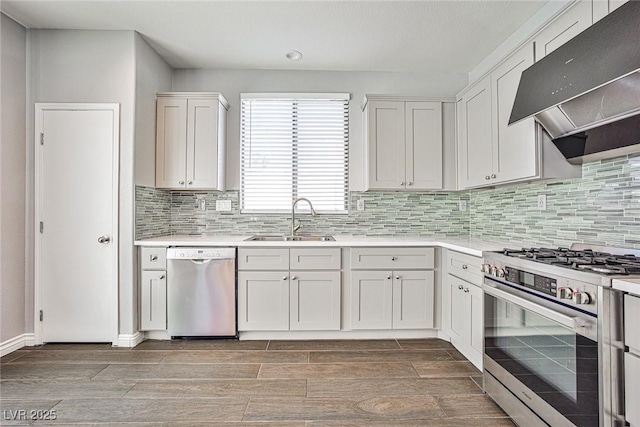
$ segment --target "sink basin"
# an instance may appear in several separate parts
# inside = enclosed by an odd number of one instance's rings
[[[245,240],[248,241],[336,241],[332,236],[287,236],[263,235],[255,235]]]

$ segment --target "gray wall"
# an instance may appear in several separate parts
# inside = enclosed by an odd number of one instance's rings
[[[131,333],[137,330],[135,319],[134,278],[135,280],[133,249],[134,219],[134,160],[135,80],[134,31],[30,30],[28,34],[29,52],[28,61],[30,84],[28,99],[28,141],[33,141],[33,110],[35,102],[120,103],[120,184],[119,245],[120,333]],[[33,303],[33,231],[28,227],[27,240],[29,247],[27,293],[27,305],[32,311]],[[28,158],[27,169],[30,180],[27,190],[29,207],[28,222],[33,223],[34,214],[33,210],[34,190],[33,184],[34,158],[32,144],[28,143]],[[33,313],[27,313],[27,319],[33,320]],[[34,330],[32,322],[27,329]]]
[[[25,323],[25,201],[25,169],[26,76],[26,30],[4,14],[0,14],[0,41],[0,77],[0,212],[0,343],[21,335],[27,331]]]
[[[449,97],[454,98],[456,93],[467,84],[467,74],[441,73],[338,72],[317,71],[248,70],[211,70],[177,69],[173,75],[173,91],[214,91],[223,93],[231,105],[227,117],[227,164],[226,180],[228,189],[239,189],[240,93],[267,92],[328,92],[351,93],[349,138],[350,190],[355,191],[362,191],[364,186],[364,164],[361,105],[365,94],[385,94],[418,95],[433,97]],[[449,105],[444,112],[445,129],[451,130],[445,136],[445,148],[451,148],[444,154],[453,160],[455,143],[454,128],[455,115],[453,105]],[[451,168],[444,168],[449,172],[455,170]]]

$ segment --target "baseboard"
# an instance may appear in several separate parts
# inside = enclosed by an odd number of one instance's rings
[[[437,338],[437,330],[359,330],[353,331],[245,331],[239,333],[239,340],[310,340],[315,339],[319,340],[328,339],[336,340],[347,339],[406,339]]]
[[[141,343],[144,339],[144,334],[139,331],[133,334],[119,334],[118,339],[116,346],[121,347],[134,347]]]
[[[35,346],[35,335],[32,333],[26,333],[0,343],[0,357],[4,356],[26,346]]]

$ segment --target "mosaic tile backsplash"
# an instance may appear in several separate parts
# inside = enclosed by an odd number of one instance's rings
[[[533,245],[570,245],[573,241],[603,245],[640,248],[640,154],[584,164],[582,178],[560,182],[523,184],[453,193],[351,192],[349,215],[321,215],[314,217],[301,213],[302,234],[400,235],[467,235],[480,238],[494,238],[527,242]],[[172,192],[142,187],[136,187],[136,235],[138,239],[170,234],[223,234],[238,235],[261,234],[289,234],[291,225],[289,215],[270,215],[238,214],[238,191],[218,192]],[[215,212],[216,199],[231,200],[232,212]],[[547,195],[547,211],[537,210],[537,197],[540,193]],[[205,212],[197,209],[197,197],[204,197],[207,207]],[[458,205],[459,200],[468,200],[469,210],[460,213]],[[365,200],[365,211],[357,211],[355,207],[357,199]]]
[[[503,187],[486,190],[470,191],[470,236],[477,237],[506,238],[541,245],[565,246],[577,242],[619,247],[640,248],[640,154],[627,156],[585,164],[582,169],[582,178],[556,183],[542,183]],[[541,211],[537,209],[537,197],[540,193],[547,196],[547,210]]]

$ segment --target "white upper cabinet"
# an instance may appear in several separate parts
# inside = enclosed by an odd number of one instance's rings
[[[228,104],[222,95],[215,93],[159,93],[157,103],[156,162],[156,188],[198,190],[225,190],[225,159],[226,115]]]
[[[365,99],[364,115],[365,131],[365,150],[367,158],[366,190],[425,190],[442,189],[443,182],[442,127],[442,102],[432,101],[390,99],[368,95]]]
[[[493,151],[491,103],[491,81],[489,77],[485,77],[467,91],[457,103],[458,124],[459,166],[459,188],[466,188],[484,185],[492,178],[494,156]]]
[[[504,182],[535,177],[538,169],[538,163],[535,124],[533,117],[511,126],[508,124],[522,72],[533,64],[533,50],[529,44],[510,57],[491,73],[491,88],[494,100],[492,104],[492,122],[495,127],[492,137],[494,161],[493,161],[494,169],[489,179],[496,182]]]
[[[535,61],[538,61],[571,39],[590,26],[593,22],[592,0],[580,0],[546,27],[534,37],[535,55]]]

